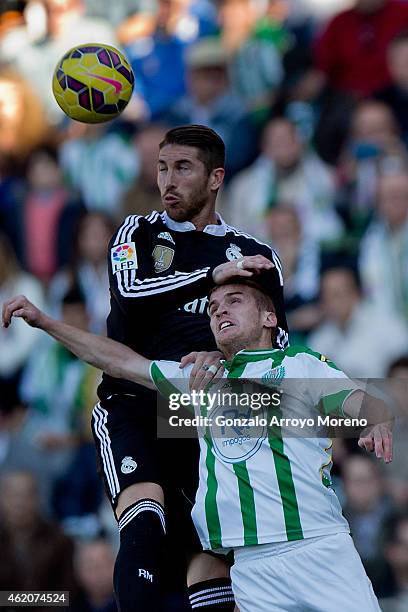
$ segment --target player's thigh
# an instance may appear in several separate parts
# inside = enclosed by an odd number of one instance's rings
[[[280,557],[278,555],[265,557],[255,552],[253,557],[248,556],[243,560],[238,558],[231,569],[231,575],[233,592],[239,612],[304,612],[293,594],[293,590],[289,584],[295,580],[295,576],[287,576],[282,573]]]
[[[305,546],[295,554],[291,553],[284,555],[284,572],[291,572],[293,577],[293,586],[299,601],[303,603],[305,610],[312,612],[360,612],[380,612],[380,607],[373,591],[372,586],[349,534],[345,533],[340,533],[315,540],[312,544]]]
[[[157,455],[155,408],[150,399],[128,396],[115,395],[96,404],[92,414],[92,429],[96,446],[98,471],[102,477],[107,495],[115,512],[120,496],[122,511],[125,503],[130,504],[142,498],[144,491],[156,499],[160,492],[161,483]]]

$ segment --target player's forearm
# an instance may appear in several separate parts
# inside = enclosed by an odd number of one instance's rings
[[[393,420],[393,415],[391,409],[386,405],[384,401],[360,390],[355,390],[346,400],[343,407],[345,413],[353,418],[366,419],[368,424],[373,425],[388,422]]]
[[[153,388],[150,378],[150,361],[139,355],[129,348],[122,344],[108,338],[90,333],[43,315],[39,327],[65,346],[68,350],[82,360],[116,378],[124,378],[143,385]]]

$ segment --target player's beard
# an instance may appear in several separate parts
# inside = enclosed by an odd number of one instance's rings
[[[165,209],[170,218],[178,222],[183,222],[190,221],[197,217],[209,201],[209,195],[207,191],[208,180],[206,177],[188,196],[188,198],[180,196],[180,200],[176,205],[164,204]]]

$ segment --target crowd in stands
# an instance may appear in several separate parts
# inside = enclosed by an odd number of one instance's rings
[[[221,135],[227,147],[226,183],[219,197],[219,210],[226,221],[274,247],[283,261],[286,305],[292,345],[301,342],[329,356],[350,376],[383,379],[398,409],[394,463],[386,468],[358,450],[356,440],[334,440],[335,483],[357,547],[385,612],[408,611],[408,328],[408,0],[354,0],[314,2],[301,0],[0,0],[0,302],[21,293],[62,320],[103,335],[109,303],[106,250],[115,227],[126,214],[145,214],[162,207],[156,185],[157,147],[168,127],[189,123],[207,124]],[[0,589],[70,589],[75,612],[115,612],[111,578],[117,535],[96,472],[89,423],[100,373],[19,320],[0,334]],[[51,80],[55,64],[68,48],[85,41],[112,44],[125,51],[136,75],[134,98],[117,121],[96,125],[78,124],[65,117],[52,97]],[[182,593],[169,593],[166,612],[184,610]]]

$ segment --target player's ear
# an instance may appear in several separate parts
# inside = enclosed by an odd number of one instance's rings
[[[264,326],[269,329],[274,329],[277,325],[277,318],[275,312],[271,311],[265,311],[264,314]]]
[[[221,186],[223,182],[225,174],[225,172],[224,168],[217,168],[213,170],[212,170],[209,176],[209,187],[211,191],[217,191]]]

